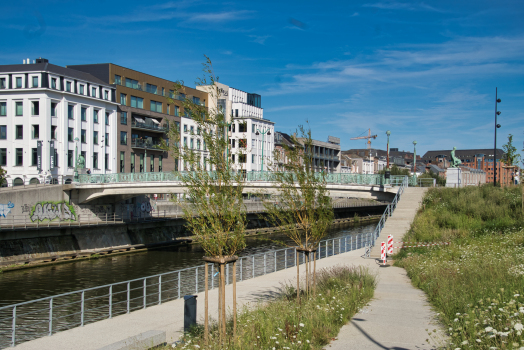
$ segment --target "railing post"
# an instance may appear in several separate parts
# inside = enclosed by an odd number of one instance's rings
[[[52,324],[53,312],[53,298],[50,298],[49,309],[49,328],[48,335],[51,336],[52,334],[52,330],[53,322]]]
[[[144,278],[143,283],[143,309],[147,308],[146,307],[146,302],[147,304],[146,297],[146,280],[148,279]]]
[[[178,275],[178,299],[180,299],[181,291],[180,293],[181,282],[180,277],[181,279],[181,274],[179,270]]]
[[[255,276],[255,263],[254,254],[252,257],[252,273],[254,279]]]
[[[266,273],[266,263],[267,259],[266,257],[266,253],[264,253],[264,276]]]
[[[127,312],[125,313],[129,314],[130,310],[130,282],[127,282]]]
[[[85,305],[84,307],[85,297],[85,291],[82,291],[81,296],[81,327],[85,326],[84,325],[84,311]]]
[[[160,275],[159,278],[158,288],[159,292],[159,297],[158,302],[159,300],[159,305],[161,304],[162,300],[162,275]]]
[[[12,318],[12,324],[11,347],[14,347],[16,344],[16,306],[13,307]]]
[[[109,317],[111,320],[112,316],[112,285],[110,285],[109,288]]]

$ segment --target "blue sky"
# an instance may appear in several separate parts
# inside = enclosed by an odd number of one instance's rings
[[[315,139],[327,140],[328,135],[341,137],[342,149],[365,147],[365,141],[348,140],[365,132],[369,129],[380,136],[372,143],[373,147],[386,149],[385,130],[391,130],[391,147],[413,150],[412,140],[418,140],[417,153],[438,149],[493,148],[495,86],[499,89],[502,128],[498,131],[498,147],[505,143],[510,132],[514,135],[514,145],[521,151],[524,139],[524,3],[517,1],[436,1],[432,2],[362,1],[239,1],[217,2],[195,1],[60,1],[59,0],[3,2],[3,19],[0,24],[0,64],[22,63],[22,59],[44,57],[59,65],[111,62],[171,80],[182,80],[191,87],[201,72],[204,53],[211,58],[221,82],[245,91],[261,94],[265,117],[275,122],[277,131],[290,132],[308,119]]]

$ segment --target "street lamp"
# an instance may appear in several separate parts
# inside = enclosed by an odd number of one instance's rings
[[[390,162],[389,151],[389,138],[391,134],[391,131],[389,130],[386,131],[387,139],[387,169],[388,171],[390,167],[389,160]]]
[[[497,110],[498,105],[501,101],[501,99],[498,99],[498,88],[496,88],[495,112],[495,118],[494,139],[494,156],[493,160],[494,160],[493,164],[494,176],[494,186],[496,186],[496,178],[497,174],[496,161],[496,151],[497,129],[501,127],[501,125],[497,123],[497,116],[501,114],[501,112]]]
[[[78,180],[78,143],[79,139],[77,136],[75,139],[74,137],[75,145],[75,162],[74,175],[74,179],[76,183]]]
[[[271,135],[270,129],[265,129],[267,130],[263,131],[262,132],[257,129],[255,135],[259,135],[262,134],[262,157],[261,168],[261,172],[265,171],[264,170],[263,168],[264,158],[264,138],[267,133],[268,136]]]
[[[413,170],[415,178],[416,178],[416,147],[417,141],[413,141],[414,149],[414,165]]]

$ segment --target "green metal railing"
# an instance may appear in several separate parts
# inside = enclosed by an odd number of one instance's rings
[[[120,183],[149,182],[182,181],[184,176],[189,172],[144,172],[142,173],[123,173],[101,174],[90,174],[92,175],[83,174],[79,175],[79,183],[85,184],[94,183]],[[377,174],[356,174],[334,173],[325,174],[327,184],[347,184],[370,185],[382,185],[387,184],[383,175]],[[247,172],[244,177],[247,182],[265,181],[268,182],[275,181],[275,176],[273,172],[264,171],[266,172]],[[392,186],[399,186],[404,180],[405,176],[392,176],[389,182]],[[410,187],[416,185],[416,181],[414,178],[409,182]],[[321,172],[317,174],[321,177]],[[213,175],[212,171],[209,175]]]

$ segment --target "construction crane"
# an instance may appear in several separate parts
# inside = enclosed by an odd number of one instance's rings
[[[367,148],[368,150],[371,149],[371,139],[376,139],[377,137],[377,135],[371,135],[371,132],[369,128],[368,131],[368,136],[362,136],[351,138],[349,139],[352,140],[367,139]]]

